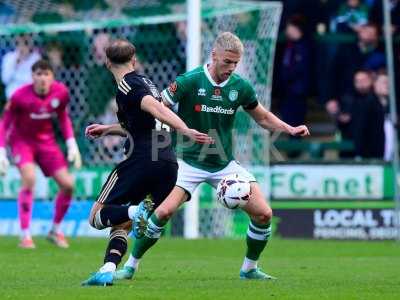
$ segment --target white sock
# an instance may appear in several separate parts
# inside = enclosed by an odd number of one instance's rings
[[[135,269],[136,271],[138,268],[138,264],[139,266],[140,259],[135,258],[130,254],[128,259],[124,265],[124,266],[129,267],[131,267]]]
[[[53,223],[51,231],[56,232],[54,233],[58,233],[60,229],[60,224]]]
[[[242,271],[247,272],[251,270],[252,269],[258,268],[257,267],[257,261],[252,260],[247,258],[246,256],[244,259],[244,260],[243,264],[241,268]]]
[[[110,272],[114,272],[116,270],[116,266],[115,264],[111,262],[108,262],[106,263],[99,269],[100,273]]]
[[[129,206],[128,211],[128,215],[131,220],[134,220],[134,216],[137,210],[138,206]]]
[[[22,232],[22,238],[31,238],[30,230],[28,229],[23,229]]]

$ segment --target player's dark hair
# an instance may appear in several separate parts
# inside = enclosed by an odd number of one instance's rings
[[[39,69],[42,70],[48,70],[52,72],[53,72],[53,69],[49,61],[42,59],[39,60],[33,64],[31,68],[32,72],[34,72]]]
[[[136,50],[133,44],[128,41],[124,39],[118,39],[113,41],[106,47],[105,52],[107,57],[111,63],[118,64],[123,64],[129,62],[135,54]]]

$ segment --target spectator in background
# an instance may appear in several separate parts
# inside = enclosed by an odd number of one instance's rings
[[[56,42],[51,42],[53,43],[49,43],[46,47],[45,52],[46,59],[48,59],[50,63],[56,72],[64,66],[63,59],[63,50],[60,44]]]
[[[345,44],[340,47],[332,61],[328,76],[328,100],[326,104],[327,111],[332,115],[336,115],[339,110],[338,96],[351,92],[353,88],[352,83],[355,72],[360,69],[366,69],[375,72],[385,68],[385,56],[384,51],[379,48],[379,39],[378,28],[372,24],[368,24],[361,26],[358,32],[358,40],[357,44]]]
[[[388,77],[386,73],[380,73],[376,78],[374,84],[374,91],[377,98],[382,106],[384,113],[384,134],[385,138],[384,151],[384,160],[389,161],[393,158],[394,148],[394,142],[395,136],[394,125],[390,118],[389,92],[389,82]]]
[[[277,93],[281,100],[279,109],[282,120],[293,126],[298,126],[304,123],[307,110],[307,104],[306,102],[309,90],[310,78],[310,46],[305,38],[303,29],[305,23],[303,17],[299,15],[294,15],[288,20],[285,31],[287,41],[283,50],[282,58],[279,64],[277,78]]]
[[[0,23],[2,24],[6,24],[12,22],[12,21],[15,16],[15,14],[16,12],[14,7],[8,4],[2,2],[4,2],[5,1],[1,1],[0,4]]]
[[[336,1],[307,0],[283,0],[283,8],[280,26],[280,31],[282,31],[286,25],[289,19],[294,15],[299,14],[305,17],[307,21],[305,28],[305,32],[308,34],[312,34],[316,30],[317,26],[321,24],[325,27],[325,24],[329,24],[330,16],[332,15],[331,11],[336,11],[338,6]]]
[[[96,141],[98,146],[97,151],[100,157],[98,158],[105,164],[109,164],[118,163],[124,159],[124,152],[123,147],[125,140],[123,137],[114,135],[108,135],[103,137],[100,141]],[[101,124],[111,124],[118,123],[118,118],[117,120],[116,114],[118,110],[117,104],[115,98],[109,102],[106,111],[102,115],[98,117],[97,121]]]
[[[390,0],[391,19],[392,23],[392,29],[395,34],[399,33],[400,31],[400,0]],[[370,21],[379,25],[382,26],[384,21],[383,16],[383,1],[381,0],[375,0],[373,5],[372,8],[370,16]]]
[[[331,32],[344,33],[356,33],[359,31],[360,27],[368,23],[368,6],[362,3],[362,0],[348,0],[340,6],[336,16],[332,18],[330,26]]]
[[[101,32],[94,35],[90,54],[92,63],[85,68],[85,83],[86,83],[84,96],[87,100],[89,117],[96,117],[104,113],[110,101],[115,95],[114,79],[109,71],[105,67],[105,47],[110,43],[110,35],[106,33]]]
[[[384,111],[382,106],[373,93],[373,80],[371,72],[367,70],[360,70],[355,73],[353,82],[354,86],[353,91],[344,95],[341,99],[338,113],[336,116],[337,123],[342,135],[342,139],[353,141],[355,148],[354,153],[346,152],[341,153],[341,157],[353,157],[382,159],[384,152]]]
[[[5,92],[7,100],[9,100],[14,91],[23,85],[27,84],[32,82],[31,72],[31,68],[33,64],[41,58],[39,53],[33,46],[33,41],[29,35],[23,35],[16,37],[16,50],[6,53],[3,58],[1,69],[1,77],[2,81],[5,86]]]

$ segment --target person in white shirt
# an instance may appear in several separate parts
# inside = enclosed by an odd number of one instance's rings
[[[9,100],[14,91],[23,85],[27,84],[32,82],[31,73],[31,68],[33,64],[41,58],[41,57],[37,50],[34,49],[32,39],[27,35],[23,35],[16,38],[16,50],[6,53],[3,58],[1,68],[1,79],[5,87],[5,92],[7,100]]]

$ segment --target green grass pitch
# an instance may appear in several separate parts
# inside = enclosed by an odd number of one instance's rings
[[[239,240],[199,240],[163,239],[150,251],[142,262],[141,267],[134,280],[117,282],[113,287],[81,287],[80,282],[99,267],[102,262],[106,240],[83,238],[71,240],[71,248],[66,250],[55,248],[43,239],[36,239],[38,248],[34,250],[24,250],[16,248],[17,238],[0,237],[0,299],[127,299],[193,299],[210,300],[226,299],[230,300],[284,299],[400,299],[400,245],[395,242],[361,242],[289,240],[275,239],[271,241],[261,260],[261,267],[272,275],[277,276],[279,280],[266,282],[242,281],[237,278],[245,247],[244,242]]]

